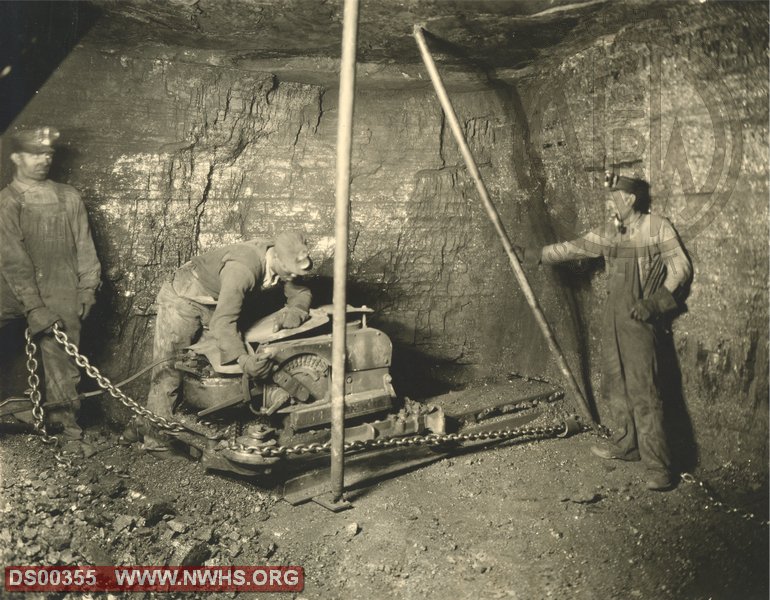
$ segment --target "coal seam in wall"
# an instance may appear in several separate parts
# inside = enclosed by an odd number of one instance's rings
[[[199,243],[201,220],[205,211],[206,203],[208,199],[212,184],[212,181],[216,163],[212,162],[210,165],[207,175],[206,182],[201,198],[195,208],[194,240],[194,244],[196,251],[199,247]]]

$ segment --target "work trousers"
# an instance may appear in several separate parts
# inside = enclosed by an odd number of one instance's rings
[[[21,256],[5,256],[4,261],[9,264],[23,263],[30,261],[35,265],[34,278],[44,305],[59,317],[70,341],[77,345],[80,340],[81,323],[79,317],[78,288],[79,284],[78,267],[78,247],[73,235],[73,225],[68,215],[65,204],[55,194],[23,204],[19,214],[24,240],[24,250]],[[77,389],[80,379],[79,369],[74,361],[64,350],[51,333],[46,333],[36,337],[35,341],[41,353],[45,379],[45,404],[47,408],[71,408],[73,412],[79,410],[80,403]],[[4,279],[0,288],[0,329],[15,319],[24,319],[25,309]]]
[[[46,409],[69,409],[75,414],[80,408],[79,395],[77,389],[80,379],[80,371],[73,358],[68,355],[57,341],[52,333],[38,335],[34,340],[40,351],[38,359],[42,358],[42,362],[45,386],[44,405]],[[62,316],[65,332],[72,343],[78,345],[80,337],[80,322],[77,316],[70,315],[65,321]],[[10,325],[13,319],[6,317],[0,317],[0,329],[4,329],[6,325]]]
[[[179,398],[179,393],[182,381],[182,375],[174,366],[174,359],[180,351],[194,343],[204,326],[208,324],[212,310],[203,304],[179,295],[180,283],[177,276],[173,283],[165,283],[161,288],[156,299],[157,309],[153,348],[153,357],[155,361],[162,359],[173,359],[156,366],[153,370],[147,408],[158,415],[169,418]]]
[[[603,341],[602,362],[604,397],[608,402],[615,426],[613,440],[616,452],[630,459],[640,458],[648,470],[661,473],[669,473],[671,468],[671,457],[663,426],[663,404],[658,390],[657,341],[662,332],[656,325],[634,320],[630,315],[633,304],[640,297],[638,273],[633,259],[629,261],[616,260],[609,274],[609,296],[603,323]]]

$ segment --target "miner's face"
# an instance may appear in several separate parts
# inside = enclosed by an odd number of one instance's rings
[[[18,177],[38,181],[42,181],[47,178],[50,168],[53,156],[53,152],[32,153],[26,152],[16,152],[11,155],[11,159],[16,166]]]
[[[295,260],[293,261],[276,253],[273,269],[282,281],[292,281],[298,277],[308,273],[312,267],[312,262],[308,256],[299,261]]]
[[[289,270],[285,265],[280,256],[276,252],[275,259],[273,265],[274,270],[281,280],[286,281],[291,281],[295,279],[296,275]]]
[[[606,207],[609,219],[616,219],[622,222],[629,217],[633,210],[635,199],[634,195],[621,190],[616,190],[611,192],[606,203]]]

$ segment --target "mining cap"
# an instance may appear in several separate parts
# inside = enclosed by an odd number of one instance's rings
[[[642,179],[627,177],[606,171],[604,185],[610,191],[623,191],[632,194],[638,198],[647,195],[649,187],[647,183]]]
[[[55,144],[60,136],[59,131],[55,128],[47,126],[29,130],[19,131],[11,135],[11,153],[16,152],[25,152],[33,154],[49,153],[53,153]]]
[[[300,232],[288,231],[277,234],[275,240],[274,250],[282,264],[287,270],[296,275],[304,275],[310,272],[313,265],[306,242],[304,234]]]
[[[630,204],[637,210],[641,212],[648,212],[650,205],[650,187],[648,182],[642,179],[622,176],[610,172],[606,172],[604,186],[610,191],[615,191],[619,190],[635,196],[633,201],[628,200],[623,202],[625,204]],[[616,204],[619,200],[615,198]]]

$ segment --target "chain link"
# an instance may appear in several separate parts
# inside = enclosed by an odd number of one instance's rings
[[[547,399],[549,402],[552,398],[561,399],[565,394],[563,387],[543,376],[532,376],[513,371],[508,374],[509,381],[515,378],[520,379],[530,384],[537,383],[542,383],[550,385],[558,390]],[[602,439],[607,439],[611,437],[611,430],[606,426],[595,422],[590,425],[581,422],[581,430],[592,434]],[[580,421],[580,416],[574,417]]]
[[[729,506],[717,499],[714,493],[703,480],[698,479],[691,473],[685,472],[681,474],[681,478],[684,482],[692,484],[697,484],[705,494],[709,503],[705,507],[706,511],[712,508],[723,511],[728,514],[734,514],[747,521],[756,521],[765,526],[770,525],[770,521],[766,520],[751,512],[742,510],[738,508]],[[600,438],[611,438],[611,430],[604,425],[598,424],[591,426],[581,423],[581,430],[586,431]],[[527,382],[535,382],[546,383],[558,387],[554,383],[543,377],[535,377],[529,376],[516,372],[509,373],[509,379],[514,378],[520,378]]]
[[[377,449],[420,446],[437,446],[449,443],[459,443],[485,441],[504,441],[522,437],[529,437],[533,439],[548,439],[562,435],[568,430],[566,423],[560,423],[552,426],[536,427],[528,427],[462,434],[458,433],[418,435],[403,437],[382,438],[367,440],[359,440],[345,443],[342,450],[346,453]],[[282,446],[270,446],[248,445],[240,443],[231,443],[228,449],[234,451],[260,455],[266,458],[284,457],[294,455],[326,453],[331,452],[331,441],[323,443],[300,444],[292,447]],[[581,432],[586,429],[581,426]]]
[[[361,440],[345,443],[343,452],[354,452],[366,450],[428,445],[435,446],[447,443],[458,443],[480,441],[503,441],[520,437],[532,437],[536,439],[556,437],[566,431],[568,427],[563,423],[547,427],[525,427],[485,432],[462,434],[457,433],[420,435],[392,438],[381,438],[370,440]],[[81,368],[114,398],[118,400],[133,412],[157,427],[172,432],[181,432],[190,429],[181,423],[164,418],[141,406],[114,385],[94,367],[84,355],[80,354],[76,345],[70,342],[66,334],[56,324],[53,331],[56,339]],[[296,455],[326,453],[331,451],[331,442],[321,443],[300,444],[293,446],[248,445],[231,441],[227,449],[234,451],[260,455],[267,458],[282,457]],[[547,400],[559,398],[563,392],[556,391]],[[550,382],[536,378],[527,378],[528,381]],[[581,432],[589,429],[582,425]]]
[[[728,514],[734,514],[747,521],[756,521],[765,526],[770,525],[770,521],[766,520],[755,514],[735,507],[731,507],[716,498],[714,493],[703,480],[697,478],[692,474],[688,472],[681,473],[681,478],[684,482],[692,484],[697,484],[707,497],[709,504],[706,504],[704,508],[708,510],[713,507],[718,510],[721,510]]]
[[[53,327],[53,332],[56,339],[63,347],[66,353],[73,358],[78,366],[84,369],[88,376],[95,380],[100,387],[138,416],[149,422],[157,428],[174,433],[178,433],[188,430],[183,424],[160,416],[140,405],[133,399],[128,396],[116,386],[95,367],[91,364],[87,357],[81,354],[76,345],[70,342],[66,334],[56,323]]]
[[[41,440],[46,444],[54,447],[54,456],[57,462],[66,466],[72,466],[72,460],[62,452],[55,449],[59,447],[59,440],[57,436],[49,435],[46,426],[44,409],[41,400],[40,383],[40,379],[37,373],[39,365],[36,357],[37,347],[32,338],[31,331],[27,328],[25,331],[25,351],[27,360],[26,363],[28,374],[27,380],[29,388],[28,393],[33,406],[32,411],[34,420],[33,425],[39,435]]]
[[[485,441],[505,441],[526,436],[534,440],[558,437],[568,431],[568,427],[564,422],[555,425],[535,427],[527,426],[518,428],[463,434],[458,433],[418,435],[346,442],[342,451],[347,453],[378,449],[419,446],[439,446],[443,444]],[[81,354],[76,345],[70,342],[66,335],[56,323],[53,328],[54,335],[65,351],[103,389],[134,413],[158,428],[174,433],[190,430],[182,423],[164,418],[143,407],[119,389]],[[36,347],[28,328],[25,332],[29,393],[33,406],[34,425],[42,440],[48,445],[58,445],[58,438],[47,433],[39,388],[40,382],[37,372],[38,362],[35,357]],[[331,451],[331,442],[303,444],[284,446],[246,445],[231,440],[228,450],[260,455],[269,458],[297,455],[327,453]],[[755,520],[764,525],[770,524],[753,513],[728,506],[716,498],[705,482],[688,473],[681,473],[682,480],[688,483],[697,483],[705,493],[711,506],[747,520]],[[602,438],[610,438],[611,430],[603,425],[590,425],[580,422],[580,432],[588,432]],[[529,383],[537,382],[555,385],[545,378],[528,376],[513,371],[508,377],[520,378]],[[559,388],[545,400],[550,401],[563,397],[564,391]],[[61,464],[72,464],[62,453],[56,453],[56,458]],[[225,434],[233,433],[229,427]]]

